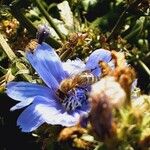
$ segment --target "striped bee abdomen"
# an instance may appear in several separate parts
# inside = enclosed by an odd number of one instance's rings
[[[77,78],[76,81],[77,79],[77,84],[80,85],[90,85],[100,80],[100,77],[95,76],[91,73],[87,72],[85,72],[81,73],[79,76],[75,77]]]

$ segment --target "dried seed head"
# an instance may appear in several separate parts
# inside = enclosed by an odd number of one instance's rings
[[[96,134],[101,140],[106,140],[104,139],[109,138],[113,136],[114,134],[113,121],[112,110],[112,106],[107,95],[105,93],[101,93],[99,96],[99,99],[98,97],[94,97],[92,100],[91,105],[91,111],[89,117],[90,122],[93,130],[94,130]],[[94,99],[95,98],[97,99]]]
[[[81,135],[87,133],[87,130],[77,125],[78,126],[69,127],[62,129],[62,130],[59,135],[58,140],[59,141],[66,141],[72,138],[73,135]]]
[[[90,122],[95,132],[101,140],[106,140],[104,139],[109,138],[115,135],[116,132],[115,123],[113,119],[112,112],[113,108],[118,108],[123,105],[126,99],[126,94],[118,82],[116,82],[115,78],[110,76],[107,76],[103,78],[98,82],[96,83],[91,86],[91,91],[89,95],[89,100],[91,105],[91,109],[89,117]]]

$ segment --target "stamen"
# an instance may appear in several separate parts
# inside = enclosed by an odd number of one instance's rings
[[[69,96],[65,97],[63,101],[62,100],[62,104],[66,111],[73,111],[77,108],[82,107],[82,105],[86,103],[87,97],[86,92],[88,92],[84,89],[78,88],[76,89],[71,92],[70,92]]]

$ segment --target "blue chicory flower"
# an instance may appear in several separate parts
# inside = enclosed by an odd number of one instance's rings
[[[73,61],[69,60],[63,63],[58,56],[52,47],[45,43],[42,43],[37,46],[34,52],[27,52],[27,58],[33,67],[45,83],[47,85],[39,85],[34,83],[24,82],[11,82],[7,84],[7,88],[6,92],[8,96],[17,101],[20,102],[11,108],[12,111],[18,109],[28,106],[20,115],[17,120],[17,125],[21,128],[23,132],[30,132],[36,129],[41,125],[45,123],[53,125],[72,126],[78,123],[80,116],[88,112],[89,111],[89,107],[86,95],[87,89],[81,88],[83,89],[77,88],[75,93],[69,95],[68,100],[80,102],[77,107],[72,107],[73,109],[69,111],[63,105],[59,99],[56,93],[58,89],[61,82],[65,79],[71,76],[79,73],[87,69],[94,70],[92,73],[96,75],[100,74],[100,70],[97,63],[101,60],[108,62],[111,60],[111,53],[108,51],[103,49],[99,49],[93,52],[89,57],[85,65],[81,60],[77,59]]]

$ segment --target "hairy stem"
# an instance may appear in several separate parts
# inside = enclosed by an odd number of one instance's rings
[[[143,61],[139,60],[138,61],[138,62],[148,75],[150,76],[150,71],[148,67],[147,67]]]

